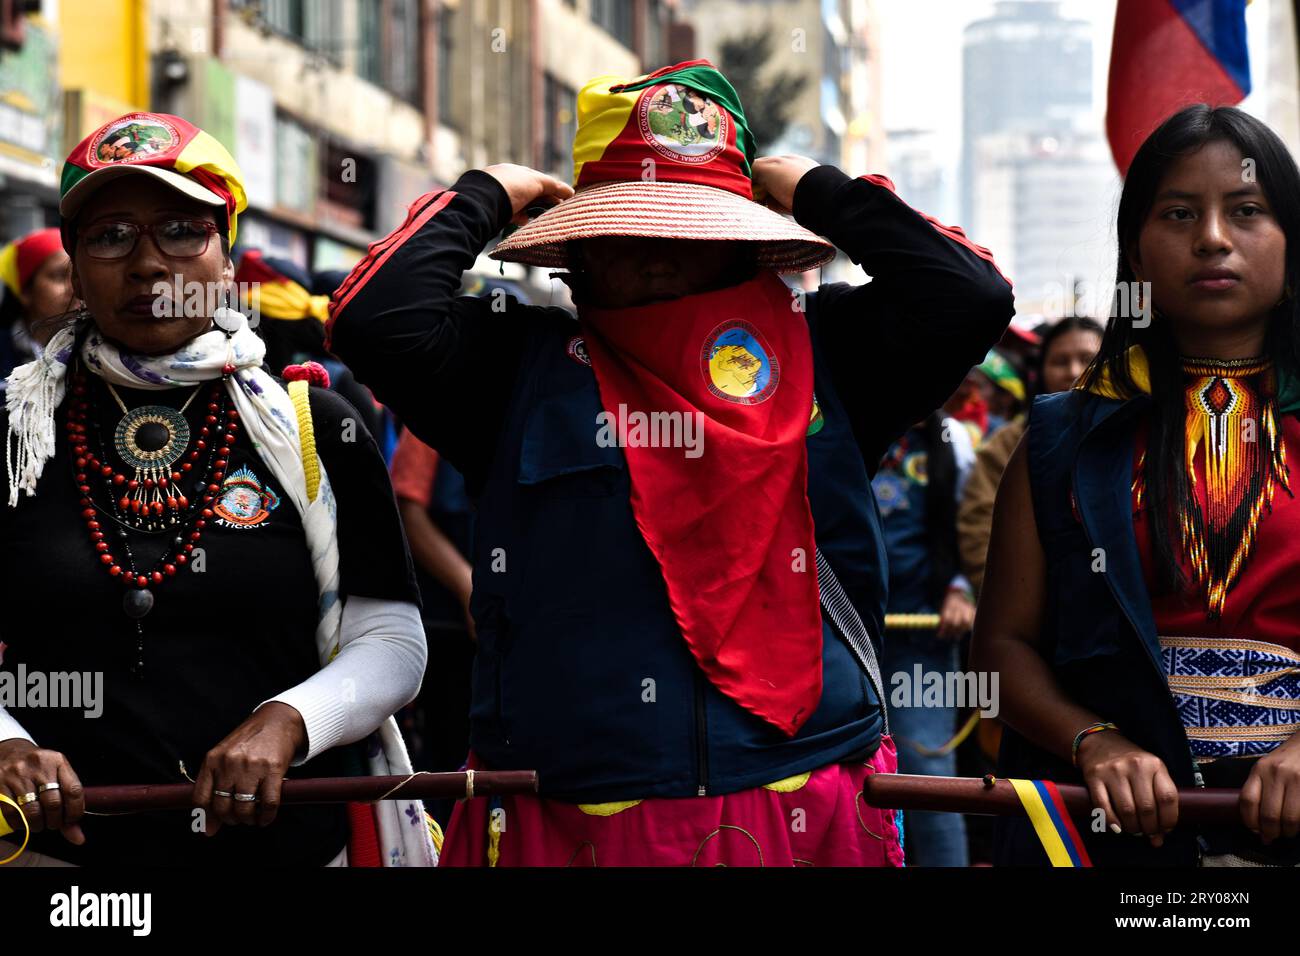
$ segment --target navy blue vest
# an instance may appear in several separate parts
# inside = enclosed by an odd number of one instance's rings
[[[672,616],[660,570],[636,526],[624,453],[596,443],[599,396],[593,371],[566,348],[578,324],[543,312],[528,344],[491,468],[477,502],[472,606],[478,630],[471,714],[471,748],[493,769],[536,768],[545,796],[581,802],[731,793],[844,760],[869,756],[877,748],[882,725],[879,702],[842,641],[823,626],[823,692],[819,706],[795,738],[786,737],[718,692],[698,668]],[[814,341],[816,395],[826,422],[809,440],[809,496],[820,546],[873,634],[882,633],[886,564],[879,519],[864,463]],[[718,535],[740,532],[717,527]]]
[[[1128,739],[1161,758],[1177,787],[1196,786],[1190,746],[1174,706],[1161,665],[1158,639],[1133,528],[1131,486],[1136,425],[1151,401],[1144,395],[1123,402],[1073,390],[1037,398],[1030,413],[1027,451],[1034,515],[1045,558],[1046,586],[1042,650],[1058,681],[1070,698],[1116,724]],[[1196,865],[1198,845],[1193,832],[1183,826],[1166,836],[1164,847],[1154,851],[1145,839],[1079,829],[1095,865]],[[1082,783],[1081,774],[1069,764],[1004,728],[998,775]],[[1000,818],[995,829],[995,860],[999,865],[1046,864],[1046,857],[1026,818]]]

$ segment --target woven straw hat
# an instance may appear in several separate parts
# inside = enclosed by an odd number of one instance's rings
[[[691,60],[630,81],[610,76],[593,79],[577,97],[578,127],[574,142],[575,194],[498,243],[491,258],[544,267],[568,268],[568,241],[611,236],[757,242],[759,263],[778,272],[801,272],[826,263],[836,255],[834,246],[791,220],[754,201],[750,165],[755,150],[737,94],[726,79],[705,60]]]

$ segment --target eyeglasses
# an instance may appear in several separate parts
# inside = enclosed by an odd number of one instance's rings
[[[151,235],[161,254],[174,259],[193,259],[206,253],[212,234],[219,231],[213,222],[206,220],[174,220],[151,226],[128,222],[110,222],[98,223],[78,233],[89,257],[99,260],[114,260],[126,258],[133,253],[142,235]]]

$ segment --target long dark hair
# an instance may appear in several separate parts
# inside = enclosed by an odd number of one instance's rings
[[[1186,107],[1165,120],[1139,147],[1125,178],[1117,215],[1117,298],[1137,280],[1128,256],[1137,247],[1139,236],[1165,174],[1178,160],[1212,142],[1228,142],[1254,161],[1257,180],[1286,238],[1285,289],[1294,289],[1300,273],[1300,171],[1280,138],[1263,122],[1238,109],[1198,104]],[[1138,327],[1124,309],[1113,309],[1098,354],[1081,377],[1082,386],[1092,385],[1107,368],[1112,383],[1123,397],[1140,394],[1123,356],[1131,346],[1141,345],[1148,361],[1152,402],[1144,472],[1159,586],[1165,590],[1181,590],[1186,586],[1169,523],[1171,511],[1187,499],[1189,484],[1184,457],[1185,404],[1179,351],[1168,321],[1157,313],[1145,327]],[[1280,374],[1296,375],[1300,338],[1300,313],[1295,296],[1288,293],[1269,318],[1265,349]]]

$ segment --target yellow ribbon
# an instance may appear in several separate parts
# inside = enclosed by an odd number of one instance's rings
[[[979,710],[975,710],[971,714],[964,726],[948,741],[937,748],[930,748],[905,738],[900,738],[915,751],[923,755],[932,757],[946,755],[961,745],[979,724],[981,715]]]
[[[23,853],[31,835],[30,826],[22,809],[12,798],[0,793],[0,804],[7,804],[14,807],[22,820],[25,833],[23,840],[17,851],[8,857],[0,861],[0,865],[7,864]],[[0,837],[5,836],[13,832],[12,828],[0,813]]]
[[[287,391],[294,405],[300,428],[300,447],[306,482],[306,489],[309,502],[314,502],[318,494],[321,470],[314,437],[314,432],[309,401],[309,383],[303,380],[289,382]]]
[[[425,816],[429,832],[436,851],[441,855],[444,841],[444,834],[440,826],[433,816],[426,812]]]

